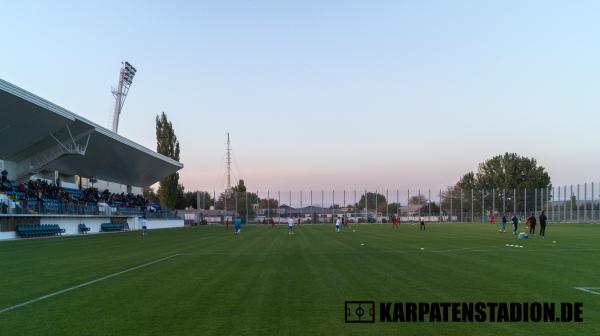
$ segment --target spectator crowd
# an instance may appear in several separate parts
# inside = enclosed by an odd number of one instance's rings
[[[101,192],[95,187],[79,190],[62,188],[59,180],[54,183],[39,179],[25,182],[19,182],[11,181],[7,178],[8,172],[4,169],[0,174],[0,192],[11,196],[16,200],[27,200],[34,199],[39,202],[48,199],[58,200],[70,204],[82,204],[86,205],[90,204],[105,203],[111,206],[128,207],[141,207],[145,208],[149,206],[149,201],[141,195],[136,195],[128,193],[111,193],[108,189]]]

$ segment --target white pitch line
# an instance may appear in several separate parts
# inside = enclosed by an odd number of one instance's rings
[[[489,245],[489,246],[469,247],[444,250],[440,250],[430,251],[428,252],[437,253],[453,252],[458,251],[473,251],[484,252],[488,252],[488,250],[482,250],[480,249],[497,248],[500,246],[496,245]]]
[[[71,287],[57,291],[25,302],[16,305],[1,309],[0,314],[34,303],[40,301],[62,294],[66,293],[73,290],[100,282],[123,274],[129,272],[164,261],[175,257],[181,255],[181,253],[180,253],[162,258],[140,265],[118,272],[90,281]]]
[[[586,292],[591,293],[596,295],[600,295],[600,292],[597,292],[589,289],[600,289],[600,288],[596,287],[574,287],[575,289]]]

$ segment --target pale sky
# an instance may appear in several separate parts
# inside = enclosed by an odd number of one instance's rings
[[[600,155],[598,150],[600,123],[600,2],[596,1],[135,1],[0,1],[0,77],[109,128],[113,102],[110,90],[116,84],[121,61],[127,60],[138,69],[121,118],[119,133],[155,151],[154,116],[165,110],[181,143],[181,180],[187,190],[218,190],[224,188],[225,135],[231,133],[234,156],[234,178],[244,178],[250,190],[393,189],[437,189],[455,183],[463,173],[476,169],[479,162],[506,151],[534,157],[548,170],[554,185],[600,181]]]

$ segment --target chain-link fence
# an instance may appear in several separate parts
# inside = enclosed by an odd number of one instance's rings
[[[336,216],[351,223],[388,223],[398,219],[402,222],[414,222],[422,218],[428,222],[462,222],[485,223],[499,222],[503,216],[509,218],[515,215],[523,220],[532,214],[539,216],[543,210],[550,222],[600,222],[600,198],[597,194],[598,183],[586,183],[576,185],[544,188],[488,189],[479,190],[454,187],[434,190],[430,189],[402,190],[398,189],[372,190],[312,190],[304,191],[278,190],[213,193],[203,192],[198,194],[198,204],[200,216],[204,223],[231,223],[237,216],[245,223],[270,224],[286,223],[290,216],[297,224],[323,223],[334,223]]]

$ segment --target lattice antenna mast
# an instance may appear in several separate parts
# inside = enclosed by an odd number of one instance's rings
[[[115,98],[115,107],[113,117],[112,131],[117,133],[119,124],[119,118],[123,108],[129,89],[131,85],[136,72],[137,72],[136,68],[132,66],[129,62],[125,61],[122,65],[119,76],[119,80],[117,89],[113,88],[112,92]]]
[[[227,192],[231,191],[231,150],[230,137],[228,132],[227,135],[227,150],[226,154],[227,172]]]

